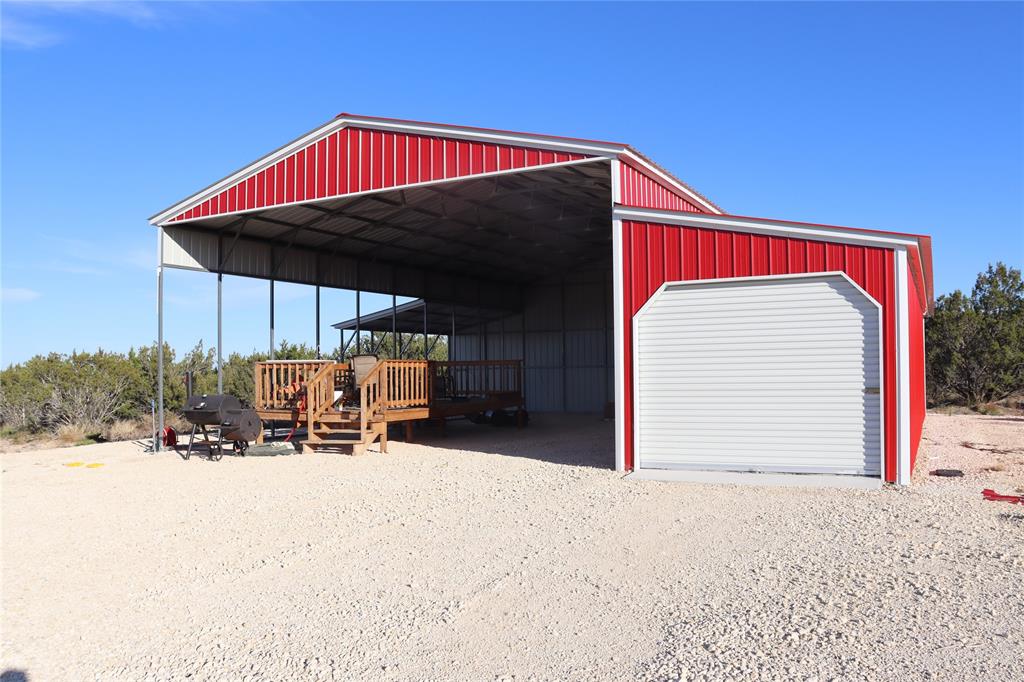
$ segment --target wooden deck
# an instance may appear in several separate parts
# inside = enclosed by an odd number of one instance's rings
[[[524,410],[523,369],[521,360],[466,361],[380,360],[358,384],[348,363],[310,360],[259,362],[255,368],[255,409],[262,420],[287,422],[306,426],[308,435],[302,446],[307,450],[344,446],[359,454],[373,441],[379,441],[382,451],[387,451],[387,426],[393,423],[405,421],[407,438],[411,438],[412,422],[424,420],[442,420],[500,409]]]

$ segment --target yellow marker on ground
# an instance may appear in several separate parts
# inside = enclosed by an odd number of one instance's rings
[[[78,467],[83,466],[84,462],[77,461],[75,462],[69,462],[64,464],[64,466],[69,467]]]
[[[98,468],[103,466],[105,464],[101,463],[91,463],[86,465],[86,468]]]

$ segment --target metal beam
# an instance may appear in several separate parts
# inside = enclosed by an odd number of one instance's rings
[[[270,280],[270,359],[274,360],[274,280]]]
[[[222,273],[218,273],[217,278],[217,390],[218,394],[223,394],[223,339],[222,300],[222,289],[223,277]]]
[[[163,296],[164,274],[163,270],[164,242],[164,230],[159,226],[157,230],[158,244],[157,294],[158,337],[157,342],[157,400],[159,416],[158,421],[158,430],[153,447],[155,453],[161,450],[162,440],[165,424],[164,401],[164,373],[163,350],[164,343],[163,322]]]
[[[321,329],[320,304],[320,286],[318,283],[315,288],[315,339],[316,359],[321,359],[321,343],[320,339]]]

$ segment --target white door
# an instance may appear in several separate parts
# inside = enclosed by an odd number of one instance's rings
[[[634,318],[636,446],[639,468],[881,475],[880,307],[844,275],[836,274],[666,284]]]

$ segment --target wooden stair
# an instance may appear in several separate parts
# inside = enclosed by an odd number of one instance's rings
[[[361,414],[359,409],[343,408],[335,410],[329,410],[317,418],[309,427],[306,440],[301,441],[304,453],[322,450],[346,452],[355,455],[364,454],[369,446],[379,440],[381,452],[387,453],[387,425],[382,415],[378,415],[368,420],[366,431],[361,428]]]

